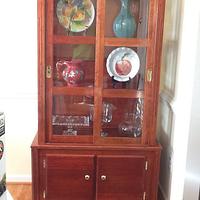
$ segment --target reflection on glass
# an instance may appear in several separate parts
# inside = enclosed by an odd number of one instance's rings
[[[143,103],[140,98],[139,100],[138,98],[136,105],[135,112],[133,113],[125,113],[124,121],[120,123],[118,127],[119,131],[122,135],[132,135],[133,137],[137,137],[141,136],[142,132],[142,128],[143,112]]]
[[[103,111],[102,122],[104,123],[108,123],[112,121],[112,115],[113,105],[109,103],[103,102]]]
[[[63,129],[63,134],[66,135],[77,135],[77,132],[76,127],[89,127],[89,116],[74,116],[58,115],[53,115],[52,120],[52,125],[65,126],[68,128],[64,130]]]
[[[118,98],[106,98],[103,100],[111,105],[112,105],[112,113],[112,120],[106,123],[103,123],[103,117],[102,120],[102,132],[107,134],[108,137],[133,137],[131,138],[141,137],[142,133],[143,117],[143,110],[144,108],[143,103],[143,99],[141,98],[135,98],[137,99],[132,98],[128,99]],[[103,110],[102,113],[104,112]]]
[[[114,108],[115,108],[111,103],[103,102],[102,107],[102,124],[110,123],[112,120],[113,113],[112,115],[112,113]],[[93,121],[94,108],[92,105],[90,108],[90,120]],[[102,130],[101,132],[101,136],[107,136],[108,134],[108,133]]]
[[[53,109],[52,122],[53,134],[58,135],[92,135],[93,129],[93,124],[91,120],[90,119],[90,107],[94,105],[93,104],[94,101],[92,96],[69,96],[57,95],[53,97]]]

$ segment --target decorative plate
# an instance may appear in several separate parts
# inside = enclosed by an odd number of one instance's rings
[[[112,51],[109,55],[107,59],[106,65],[108,74],[115,80],[122,82],[128,81],[129,80],[135,77],[136,74],[138,73],[140,65],[140,61],[138,56],[136,52],[133,50],[129,48],[124,47],[120,47]]]
[[[93,22],[95,16],[95,12],[93,4],[91,1],[92,0],[59,0],[57,4],[57,16],[60,24],[69,31],[74,32],[81,32],[89,28]]]

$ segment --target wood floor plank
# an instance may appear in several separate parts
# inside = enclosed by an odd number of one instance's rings
[[[24,184],[18,183],[7,183],[7,188],[12,196],[13,198],[13,200],[31,200],[32,196],[31,185],[30,183],[22,183]]]
[[[13,198],[13,200],[31,200],[32,198],[32,194],[31,183],[7,183],[7,188],[11,194]],[[160,193],[158,193],[158,200],[163,200],[163,197],[162,199]]]

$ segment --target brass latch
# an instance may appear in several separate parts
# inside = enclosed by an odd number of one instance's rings
[[[146,81],[148,82],[152,82],[152,79],[153,73],[152,69],[147,69],[146,76]]]
[[[49,64],[46,68],[46,78],[51,78],[52,74],[52,68]]]

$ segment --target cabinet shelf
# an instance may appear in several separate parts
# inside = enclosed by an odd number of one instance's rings
[[[56,44],[95,44],[95,42],[96,38],[93,36],[64,36],[54,35],[53,38],[53,43]]]
[[[122,46],[137,47],[148,47],[149,45],[149,40],[147,39],[139,39],[133,38],[129,39],[125,38],[105,38],[104,43],[105,46]]]
[[[51,138],[51,140],[57,143],[62,143],[67,141],[69,143],[83,143],[80,141],[84,141],[84,143],[92,143],[93,141],[93,136],[79,135],[78,137],[76,136],[67,136],[67,137],[64,135],[52,135]]]
[[[83,87],[53,87],[52,91],[53,95],[69,95],[82,96],[86,95],[90,96],[94,96],[94,90],[93,88]]]
[[[141,139],[140,137],[136,138],[120,137],[100,137],[99,140],[99,142],[105,144],[105,145],[108,144],[115,142],[115,144],[129,144],[140,145],[141,143]]]
[[[140,91],[132,89],[103,89],[103,91],[102,96],[108,98],[144,98],[144,91]],[[53,87],[52,92],[53,95],[67,95],[71,96],[72,95],[79,96],[83,96],[85,95],[90,96],[94,96],[94,90],[93,88],[81,87]]]
[[[136,90],[128,89],[104,89],[103,91],[103,95],[102,95],[103,97],[112,98],[144,98],[144,93],[145,92]]]

